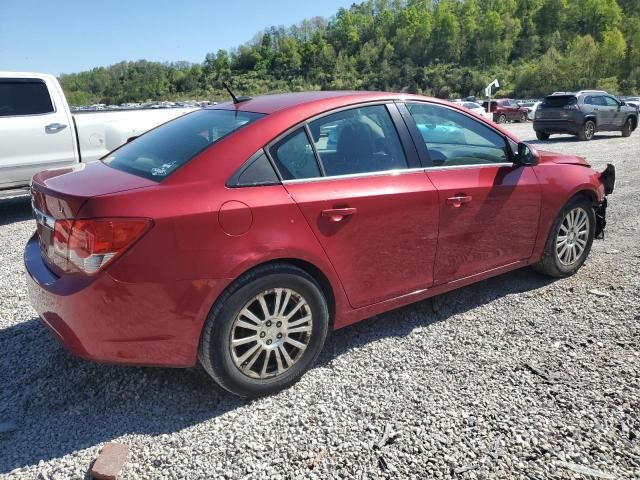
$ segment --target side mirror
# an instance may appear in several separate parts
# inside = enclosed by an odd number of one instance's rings
[[[537,164],[537,158],[535,153],[525,142],[520,142],[518,145],[518,151],[516,159],[516,163],[520,165],[527,166],[532,166]]]

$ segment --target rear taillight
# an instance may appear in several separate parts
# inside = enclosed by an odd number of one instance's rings
[[[97,219],[56,220],[54,231],[52,259],[54,264],[66,271],[76,270],[89,274],[93,274],[103,268],[121,254],[143,235],[150,228],[152,223],[150,219],[101,218]]]
[[[572,104],[574,105],[566,105],[562,108],[566,110],[580,111],[580,109],[578,105],[576,104]]]

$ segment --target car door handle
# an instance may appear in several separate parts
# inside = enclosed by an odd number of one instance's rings
[[[350,216],[354,215],[358,209],[349,207],[350,208],[342,208],[326,209],[321,212],[323,217],[327,217],[333,222],[338,222],[342,221],[344,217]]]
[[[472,196],[454,196],[446,199],[446,203],[456,208],[458,208],[463,204],[470,203],[472,200]]]
[[[45,125],[45,129],[46,133],[56,133],[66,128],[67,126],[68,125],[57,123],[53,123],[46,126]]]

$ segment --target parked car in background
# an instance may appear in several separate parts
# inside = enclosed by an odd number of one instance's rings
[[[497,99],[491,101],[491,105],[489,105],[489,101],[483,101],[482,106],[486,111],[491,113],[493,121],[497,123],[503,123],[510,121],[526,122],[528,119],[528,109],[517,104],[514,100],[508,99]]]
[[[615,167],[597,173],[580,157],[534,150],[495,124],[447,102],[415,95],[374,92],[310,92],[256,97],[192,112],[149,132],[83,168],[50,169],[33,177],[32,197],[37,229],[25,248],[27,282],[32,303],[46,325],[69,350],[85,358],[103,362],[184,367],[199,363],[221,386],[239,396],[251,397],[268,394],[293,384],[316,360],[330,331],[374,315],[527,265],[556,278],[575,274],[587,259],[593,239],[603,232],[607,194],[613,192]]]
[[[528,110],[528,120],[533,121],[535,116],[535,112],[539,106],[542,102],[540,101],[522,101],[524,102],[519,102],[520,105]]]
[[[492,115],[487,112],[479,103],[468,101],[461,100],[456,102],[469,110],[483,117],[491,119]]]
[[[83,162],[96,160],[125,142],[129,139],[194,109],[134,110],[105,111],[105,104],[95,104],[96,112],[71,112],[61,87],[54,76],[36,73],[0,72],[0,198],[25,193],[33,174],[44,169],[71,166]]]
[[[640,96],[626,96],[619,99],[622,100],[625,104],[633,106],[637,109],[636,110],[640,112]]]
[[[638,127],[638,110],[631,105],[627,105],[606,92],[599,90],[583,90],[574,93],[568,92],[557,92],[546,97],[536,112],[533,127],[539,140],[547,140],[551,134],[560,133],[576,135],[582,140],[591,140],[597,131],[620,131],[623,137],[628,137]]]

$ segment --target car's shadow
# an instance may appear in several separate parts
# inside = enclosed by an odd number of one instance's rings
[[[537,145],[544,145],[558,143],[563,143],[584,142],[576,136],[566,135],[560,136],[554,136],[547,140],[529,139],[523,139],[522,141],[528,144]],[[612,138],[621,138],[620,135],[607,135],[597,134],[589,141],[593,142],[595,141],[608,140]]]
[[[0,452],[0,475],[16,468],[63,456],[110,440],[125,434],[158,435],[175,432],[223,414],[250,402],[226,393],[216,386],[201,368],[181,369],[122,367],[95,364],[73,357],[55,342],[37,318],[0,330]],[[436,297],[435,301],[427,300],[379,316],[335,332],[328,340],[318,363],[324,366],[353,349],[385,337],[409,335],[416,327],[427,327],[507,295],[537,289],[552,281],[528,269],[523,269]],[[302,383],[291,388],[303,388]]]
[[[21,197],[16,197],[4,199],[0,199],[0,226],[6,225],[27,220],[32,218],[30,198],[29,196],[19,196]]]

